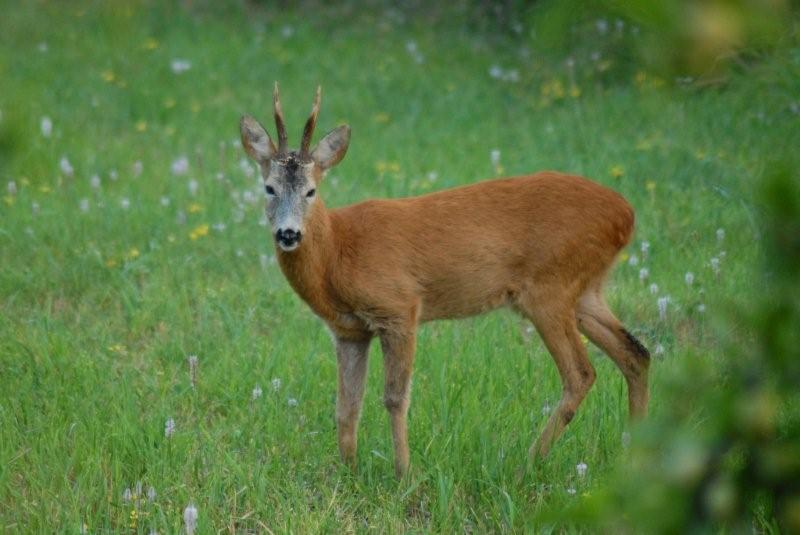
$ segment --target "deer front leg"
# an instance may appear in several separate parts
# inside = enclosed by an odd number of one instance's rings
[[[339,448],[342,461],[350,467],[355,468],[357,441],[357,428],[363,399],[370,339],[355,341],[337,339],[336,350],[338,365],[338,391],[336,409],[336,416]]]
[[[385,380],[384,403],[389,413],[391,423],[394,447],[395,472],[398,478],[402,477],[407,472],[409,465],[409,453],[407,431],[407,416],[410,400],[410,386],[415,350],[415,334],[413,330],[400,333],[394,332],[381,334],[381,341],[384,357]]]

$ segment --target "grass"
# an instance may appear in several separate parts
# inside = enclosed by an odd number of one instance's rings
[[[424,326],[420,333],[410,421],[413,472],[405,482],[393,478],[389,427],[381,402],[380,347],[373,346],[356,475],[338,464],[333,414],[336,374],[332,344],[325,329],[291,290],[273,260],[274,250],[262,218],[261,186],[236,142],[238,117],[250,112],[269,124],[272,81],[280,80],[289,130],[298,137],[317,82],[324,89],[320,132],[346,120],[354,128],[350,152],[319,191],[330,207],[373,197],[415,195],[503,174],[512,176],[550,167],[591,177],[623,193],[637,209],[637,235],[612,278],[608,292],[613,310],[658,354],[651,372],[653,414],[671,402],[658,389],[687,359],[718,359],[722,341],[750,336],[735,326],[717,327],[715,319],[745,304],[761,246],[752,189],[776,147],[797,145],[797,115],[789,111],[800,93],[797,52],[770,56],[720,89],[670,88],[648,72],[610,81],[590,58],[577,57],[577,76],[536,49],[521,54],[517,40],[399,16],[397,12],[328,10],[319,16],[246,4],[238,9],[93,3],[2,3],[0,58],[0,178],[9,185],[0,204],[0,527],[9,532],[179,531],[185,505],[196,503],[201,533],[222,529],[285,532],[374,531],[547,531],[542,513],[573,503],[601,486],[624,456],[626,397],[622,377],[598,350],[590,349],[599,379],[549,459],[521,484],[513,477],[561,389],[557,373],[541,342],[510,312]],[[501,81],[489,75],[492,65],[519,69],[519,82]],[[191,387],[187,356],[199,356],[196,385]],[[179,58],[192,62],[189,71],[175,75],[170,62]],[[183,156],[189,161],[187,174],[173,174],[172,163]],[[660,319],[656,298],[670,296],[666,319]],[[41,118],[53,121],[51,137],[42,136]],[[176,422],[175,435],[165,437],[165,421]],[[711,257],[721,258],[719,277],[711,269]],[[575,472],[579,462],[589,465],[585,478]],[[72,175],[59,166],[62,157],[71,162]],[[502,154],[496,166],[489,157],[494,148]]]

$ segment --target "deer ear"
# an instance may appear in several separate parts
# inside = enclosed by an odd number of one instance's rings
[[[344,157],[347,151],[349,144],[351,131],[349,125],[341,125],[325,135],[315,148],[311,152],[311,157],[324,171],[338,164]]]
[[[243,116],[240,121],[240,132],[242,145],[247,153],[251,158],[259,163],[265,163],[275,156],[277,151],[271,139],[265,129],[253,118],[249,116]]]

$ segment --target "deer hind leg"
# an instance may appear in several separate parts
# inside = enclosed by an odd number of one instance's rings
[[[384,357],[385,379],[384,402],[390,417],[393,438],[394,450],[395,470],[397,477],[401,477],[407,472],[409,465],[409,452],[407,430],[407,416],[410,400],[410,387],[415,349],[415,332],[411,330],[403,333],[391,332],[385,332],[380,336]]]
[[[560,436],[573,417],[595,380],[595,371],[588,359],[586,349],[581,342],[576,323],[573,306],[553,307],[537,310],[531,306],[521,307],[522,311],[534,324],[556,364],[561,378],[563,387],[561,400],[549,418],[544,429],[529,450],[529,456],[533,459],[546,456],[555,440]],[[538,302],[544,303],[549,302],[544,299]]]
[[[631,419],[637,419],[646,416],[649,396],[648,377],[650,358],[649,352],[633,335],[628,332],[607,306],[598,288],[591,288],[579,298],[576,316],[579,329],[596,345],[612,359],[623,374],[628,385],[629,413]]]
[[[338,365],[338,390],[336,406],[336,415],[338,438],[340,454],[343,462],[354,469],[355,465],[357,444],[357,430],[363,399],[370,339],[355,341],[337,339],[336,350]]]

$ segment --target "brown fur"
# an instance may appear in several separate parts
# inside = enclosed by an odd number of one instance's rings
[[[543,456],[571,418],[596,377],[578,335],[578,327],[616,361],[629,381],[631,415],[644,415],[647,401],[647,363],[641,359],[644,347],[630,343],[631,338],[603,303],[600,292],[604,278],[621,248],[629,242],[635,219],[631,207],[618,193],[583,178],[545,171],[532,176],[493,180],[418,197],[392,200],[371,200],[336,210],[327,210],[319,198],[306,220],[306,235],[299,249],[291,252],[278,251],[279,264],[293,288],[329,326],[341,344],[361,344],[357,359],[365,359],[365,341],[379,335],[384,350],[386,374],[385,402],[391,416],[398,475],[408,468],[406,417],[416,329],[421,322],[470,316],[503,306],[511,306],[533,322],[555,360],[564,384],[564,396],[530,454]],[[345,461],[353,463],[358,410],[350,409],[339,416],[340,444]],[[363,370],[351,378],[340,372],[340,405],[361,407],[347,392],[356,391],[360,399],[364,389],[350,385],[364,380]]]
[[[281,241],[281,224],[293,226],[291,240],[276,249],[280,267],[295,291],[327,324],[335,335],[340,378],[336,412],[340,454],[346,463],[355,465],[357,429],[363,396],[369,344],[373,337],[380,338],[385,363],[384,403],[390,415],[395,453],[395,471],[400,476],[408,470],[409,456],[406,421],[418,325],[431,320],[467,317],[510,305],[533,323],[555,361],[563,384],[563,397],[530,450],[531,456],[544,456],[569,422],[596,378],[579,330],[613,359],[627,380],[630,416],[639,418],[647,413],[649,353],[610,312],[602,296],[602,284],[619,251],[630,241],[635,217],[629,204],[616,192],[583,178],[546,171],[529,176],[493,180],[418,197],[392,200],[371,200],[336,210],[327,210],[320,197],[312,202],[285,193],[280,202],[274,190],[267,204],[268,217],[287,207],[296,218],[277,224],[275,239]],[[322,180],[324,172],[344,158],[350,139],[350,128],[343,124],[326,135],[312,151],[308,150],[319,109],[319,89],[303,135],[300,158],[311,165],[289,168],[286,163],[286,136],[276,83],[273,100],[280,144],[277,149],[263,127],[251,116],[242,117],[240,124],[243,147],[260,164],[266,187],[287,189],[287,177],[309,197]]]

